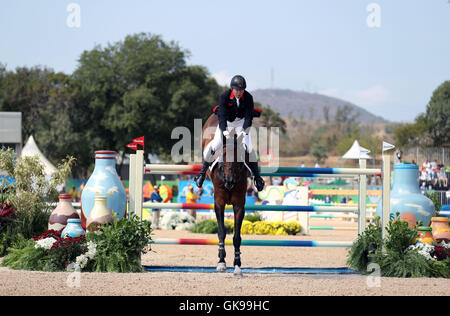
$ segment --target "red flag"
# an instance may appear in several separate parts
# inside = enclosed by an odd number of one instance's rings
[[[144,142],[145,136],[140,137],[135,139],[133,139],[133,143],[135,143],[141,145],[143,148],[144,150]]]
[[[134,143],[127,144],[126,147],[132,149],[137,150],[137,145],[139,144],[132,142]]]

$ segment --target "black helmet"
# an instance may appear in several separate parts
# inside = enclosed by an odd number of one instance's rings
[[[246,82],[243,76],[239,75],[235,75],[231,80],[231,81],[230,85],[232,89],[233,88],[237,90],[245,90],[246,88]]]

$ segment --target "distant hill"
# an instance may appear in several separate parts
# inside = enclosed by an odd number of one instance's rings
[[[255,102],[259,102],[264,106],[269,105],[273,109],[280,113],[281,117],[293,117],[302,118],[306,120],[324,121],[324,114],[323,107],[329,107],[329,119],[334,119],[337,108],[348,105],[354,109],[354,113],[360,112],[358,120],[361,123],[374,123],[388,122],[380,116],[377,116],[358,106],[344,100],[315,93],[311,93],[300,91],[296,91],[284,89],[258,89],[251,92]]]

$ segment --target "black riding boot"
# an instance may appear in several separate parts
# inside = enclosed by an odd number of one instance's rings
[[[204,160],[202,168],[199,173],[194,179],[194,180],[199,188],[201,188],[205,179],[206,175],[206,173],[210,165],[210,163],[205,160]]]
[[[254,178],[254,182],[256,187],[258,191],[262,191],[264,189],[265,183],[259,173],[258,165],[257,161],[255,162],[249,162],[248,164],[253,174]]]

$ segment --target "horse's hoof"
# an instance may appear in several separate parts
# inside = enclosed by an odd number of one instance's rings
[[[227,270],[226,267],[226,263],[222,262],[220,263],[218,263],[216,270],[219,272],[225,272]]]
[[[234,276],[242,277],[243,275],[242,271],[240,267],[236,265],[234,271]]]

